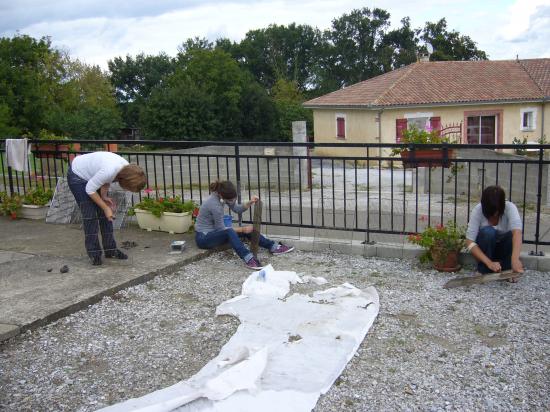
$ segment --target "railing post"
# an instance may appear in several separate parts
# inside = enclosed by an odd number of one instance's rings
[[[12,196],[14,195],[14,191],[13,180],[12,170],[11,166],[8,166],[8,176],[10,191],[10,196]]]
[[[539,147],[538,170],[537,200],[536,222],[535,237],[535,255],[540,256],[544,255],[541,250],[540,255],[538,250],[539,242],[540,219],[541,209],[542,187],[542,177],[543,167],[544,149],[541,147]]]
[[[235,154],[236,174],[236,178],[237,200],[239,204],[241,201],[241,185],[240,164],[240,160],[239,145],[235,143],[234,150]]]

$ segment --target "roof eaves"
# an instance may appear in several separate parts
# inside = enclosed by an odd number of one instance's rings
[[[358,109],[366,110],[397,109],[402,108],[425,107],[430,107],[467,106],[478,105],[501,104],[532,103],[536,103],[548,101],[550,100],[549,96],[537,98],[519,99],[485,100],[469,101],[437,102],[410,103],[406,104],[380,105],[371,104],[363,105],[358,104],[354,105],[345,104],[339,105],[334,104],[326,105],[307,105],[303,104],[303,107],[309,109],[330,110],[341,109],[360,110]]]

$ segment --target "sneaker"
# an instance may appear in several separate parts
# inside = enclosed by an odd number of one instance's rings
[[[118,249],[113,250],[107,251],[105,253],[105,257],[108,258],[114,258],[122,260],[124,260],[128,259],[128,256],[124,253]]]
[[[91,261],[92,261],[92,265],[97,266],[102,265],[102,261],[101,256],[92,256],[94,257],[90,257]]]
[[[278,247],[272,252],[274,255],[278,255],[288,253],[294,250],[294,247],[288,246],[281,243],[279,243]]]
[[[252,258],[247,262],[245,263],[248,268],[251,269],[259,270],[263,268],[265,266],[262,266],[260,262],[254,258]]]

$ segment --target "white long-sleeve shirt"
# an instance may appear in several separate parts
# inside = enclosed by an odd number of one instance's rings
[[[517,229],[522,230],[522,222],[517,207],[512,202],[506,201],[504,213],[500,218],[498,224],[494,227],[499,232],[506,232]],[[490,226],[488,219],[483,215],[481,202],[473,208],[466,234],[466,239],[468,239],[475,242],[480,228]]]
[[[82,155],[75,157],[71,165],[72,171],[79,177],[87,181],[86,190],[86,194],[94,194],[102,185],[112,183],[122,168],[129,164],[128,161],[114,153],[101,151]]]

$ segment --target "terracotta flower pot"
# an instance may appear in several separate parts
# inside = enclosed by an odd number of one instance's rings
[[[69,152],[69,144],[62,144],[42,143],[39,144],[35,144],[35,150],[40,152],[34,154],[38,158],[50,158],[67,159],[69,155],[63,152]],[[44,151],[53,152],[51,153],[41,153]]]
[[[405,168],[426,167],[443,167],[447,168],[450,167],[451,163],[450,159],[454,158],[454,151],[451,149],[447,150],[447,160],[443,160],[444,151],[437,149],[430,149],[426,150],[414,150],[414,162],[413,159],[412,152],[407,150],[401,151],[401,157],[403,161],[403,165]]]
[[[459,252],[454,250],[450,251],[436,248],[431,248],[430,252],[433,259],[433,267],[437,270],[443,272],[453,272],[458,271],[461,267],[458,261]]]

